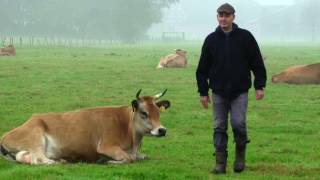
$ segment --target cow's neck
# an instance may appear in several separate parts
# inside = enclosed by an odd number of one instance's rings
[[[142,141],[143,137],[143,133],[140,132],[138,128],[137,130],[137,124],[136,126],[135,121],[134,119],[136,114],[133,111],[131,117],[130,122],[132,124],[128,127],[131,128],[133,141],[133,146],[135,147],[139,147]]]

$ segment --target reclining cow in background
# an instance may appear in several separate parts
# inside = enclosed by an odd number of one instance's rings
[[[1,48],[0,49],[0,56],[15,56],[16,54],[16,50],[14,46],[12,45],[8,45],[8,46]]]
[[[288,68],[282,72],[278,74],[273,75],[272,78],[272,82],[276,83],[280,83],[299,84],[320,84],[320,63],[315,63],[317,64],[304,65],[300,65],[292,66]]]
[[[7,158],[21,163],[34,164],[51,164],[61,162],[85,161],[92,162],[125,163],[147,158],[138,152],[144,135],[149,135],[158,137],[165,136],[167,129],[160,124],[160,108],[167,108],[171,105],[168,100],[159,101],[159,98],[165,94],[166,90],[162,93],[152,96],[140,96],[141,89],[136,93],[136,98],[132,101],[131,106],[107,106],[84,109],[69,112],[57,113],[53,112],[49,113],[33,115],[30,119],[20,126],[8,132],[2,137],[0,142],[1,154]]]
[[[176,52],[174,54],[170,54],[166,56],[161,58],[159,64],[158,63],[157,68],[172,67],[186,67],[187,63],[186,52],[187,54],[187,52],[181,49],[176,49]]]

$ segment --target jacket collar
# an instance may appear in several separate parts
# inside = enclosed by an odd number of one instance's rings
[[[232,24],[232,28],[231,32],[229,32],[231,36],[235,31],[239,30],[238,29],[238,25],[234,23]],[[219,25],[216,29],[216,33],[217,32],[221,34],[225,35],[225,34],[222,30],[220,26]]]

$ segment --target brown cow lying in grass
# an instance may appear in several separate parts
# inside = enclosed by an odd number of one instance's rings
[[[68,112],[56,113],[55,112],[33,115],[30,119],[20,126],[8,132],[1,138],[0,145],[0,154],[10,160],[22,163],[31,164],[53,164],[68,161],[72,162],[77,161],[102,162],[115,163],[125,163],[145,159],[145,155],[139,153],[144,134],[157,137],[165,136],[166,132],[166,128],[161,125],[160,118],[160,109],[170,107],[170,102],[166,100],[159,101],[159,98],[164,95],[166,91],[154,96],[139,96],[141,89],[130,105],[118,106],[107,106],[83,109]]]
[[[14,46],[12,45],[8,45],[8,46],[1,48],[0,49],[0,56],[15,56],[16,54],[16,50]]]
[[[170,54],[166,56],[161,58],[159,64],[158,63],[157,68],[172,67],[186,67],[187,63],[186,52],[187,54],[187,52],[181,49],[176,49],[174,54]]]
[[[317,64],[304,65],[300,65],[292,66],[288,68],[282,72],[278,74],[273,75],[272,78],[272,82],[276,83],[280,83],[299,84],[320,84],[320,63],[315,63]]]

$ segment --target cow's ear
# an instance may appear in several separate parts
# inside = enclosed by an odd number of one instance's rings
[[[137,101],[136,99],[131,102],[131,103],[133,110],[134,111],[138,109],[139,105],[138,99]]]
[[[156,104],[159,108],[164,107],[165,109],[169,108],[171,104],[170,101],[166,100],[163,100],[156,103]]]

